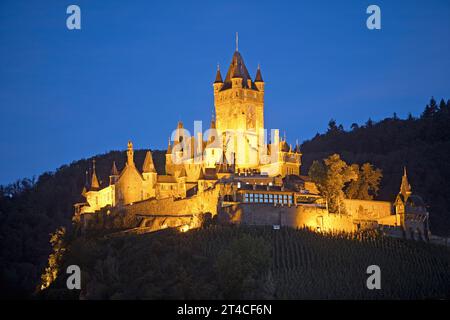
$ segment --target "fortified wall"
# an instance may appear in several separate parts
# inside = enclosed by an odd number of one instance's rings
[[[217,209],[219,196],[219,188],[214,186],[189,198],[177,199],[170,197],[163,199],[150,199],[130,204],[125,206],[107,207],[102,210],[92,213],[88,213],[78,216],[79,225],[81,226],[81,231],[98,230],[122,230],[131,229],[139,227],[150,231],[154,231],[169,227],[182,227],[183,231],[200,226],[203,219],[203,215],[207,213],[214,217],[217,213]]]
[[[325,206],[302,204],[295,206],[284,206],[269,204],[247,204],[241,203],[230,205],[222,209],[219,215],[220,222],[229,222],[238,224],[255,225],[274,225],[287,226],[297,228],[310,228],[319,231],[342,231],[351,232],[355,230],[355,226],[351,217],[347,215],[330,214]]]

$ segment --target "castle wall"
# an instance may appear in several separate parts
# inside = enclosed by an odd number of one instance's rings
[[[348,214],[353,216],[354,219],[375,220],[382,218],[389,217],[393,213],[392,204],[386,201],[363,200],[351,199],[345,199],[344,202]]]
[[[270,204],[251,204],[237,203],[221,210],[221,221],[227,221],[232,223],[252,225],[276,225],[287,226],[297,228],[301,228],[305,227],[320,231],[345,231],[350,232],[354,231],[355,226],[351,217],[346,215],[329,214],[326,208],[314,205],[281,206]]]
[[[133,205],[122,207],[122,210],[126,210],[127,214],[136,214],[143,215],[147,214],[152,215],[183,215],[190,214],[211,213],[213,216],[217,214],[217,209],[219,194],[219,188],[212,188],[189,198],[180,199],[176,199],[172,197],[157,200],[155,199],[150,199],[134,203]]]

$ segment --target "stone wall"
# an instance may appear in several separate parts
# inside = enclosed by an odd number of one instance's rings
[[[217,209],[219,194],[219,188],[213,187],[206,190],[203,193],[199,193],[189,198],[180,199],[176,199],[172,197],[163,199],[150,199],[134,203],[134,204],[122,207],[122,210],[126,210],[129,214],[136,214],[143,215],[147,214],[154,215],[183,215],[190,214],[211,213],[213,216],[217,214]]]
[[[355,219],[376,220],[382,218],[387,217],[391,215],[393,211],[391,203],[386,201],[363,200],[349,199],[345,199],[344,202],[347,212],[350,215]]]
[[[351,217],[346,215],[329,214],[326,208],[315,205],[282,206],[270,204],[241,204],[235,203],[223,208],[219,214],[219,218],[221,222],[227,221],[232,223],[254,225],[276,225],[287,226],[297,228],[301,228],[305,227],[320,231],[343,231],[352,232],[355,228]]]
[[[112,208],[105,208],[95,213],[83,214],[79,217],[79,224],[82,231],[93,230],[122,230],[140,227],[151,228],[157,230],[156,226],[165,227],[176,227],[189,224],[190,227],[196,227],[200,225],[199,216],[205,213],[209,213],[213,216],[217,214],[217,209],[219,194],[219,187],[213,187],[192,197],[183,199],[168,198],[159,200],[154,199],[150,199],[123,206],[119,206]]]

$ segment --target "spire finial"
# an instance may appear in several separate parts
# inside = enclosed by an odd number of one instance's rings
[[[238,51],[238,47],[239,39],[238,32],[236,32],[236,51]]]
[[[220,65],[218,61],[217,66],[217,71],[220,71]]]

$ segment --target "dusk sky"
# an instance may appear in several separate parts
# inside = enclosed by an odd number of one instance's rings
[[[192,129],[194,120],[202,120],[209,125],[213,108],[213,83],[218,62],[224,77],[235,48],[235,32],[239,32],[239,49],[253,78],[259,62],[265,83],[265,123],[267,128],[279,128],[281,133],[286,131],[288,142],[303,141],[326,129],[329,120],[333,118],[347,129],[353,122],[364,123],[369,117],[376,121],[396,113],[403,118],[410,112],[419,116],[430,97],[450,99],[450,1],[291,1],[99,1],[64,0],[42,1],[1,0],[0,6],[0,184],[10,183],[19,178],[37,176],[79,159],[114,150],[124,150],[129,139],[133,141],[136,149],[165,149],[169,135],[180,119],[188,129]],[[66,26],[66,9],[71,3],[81,7],[81,30],[68,30]],[[366,9],[371,3],[381,7],[381,30],[368,30],[366,26]]]

